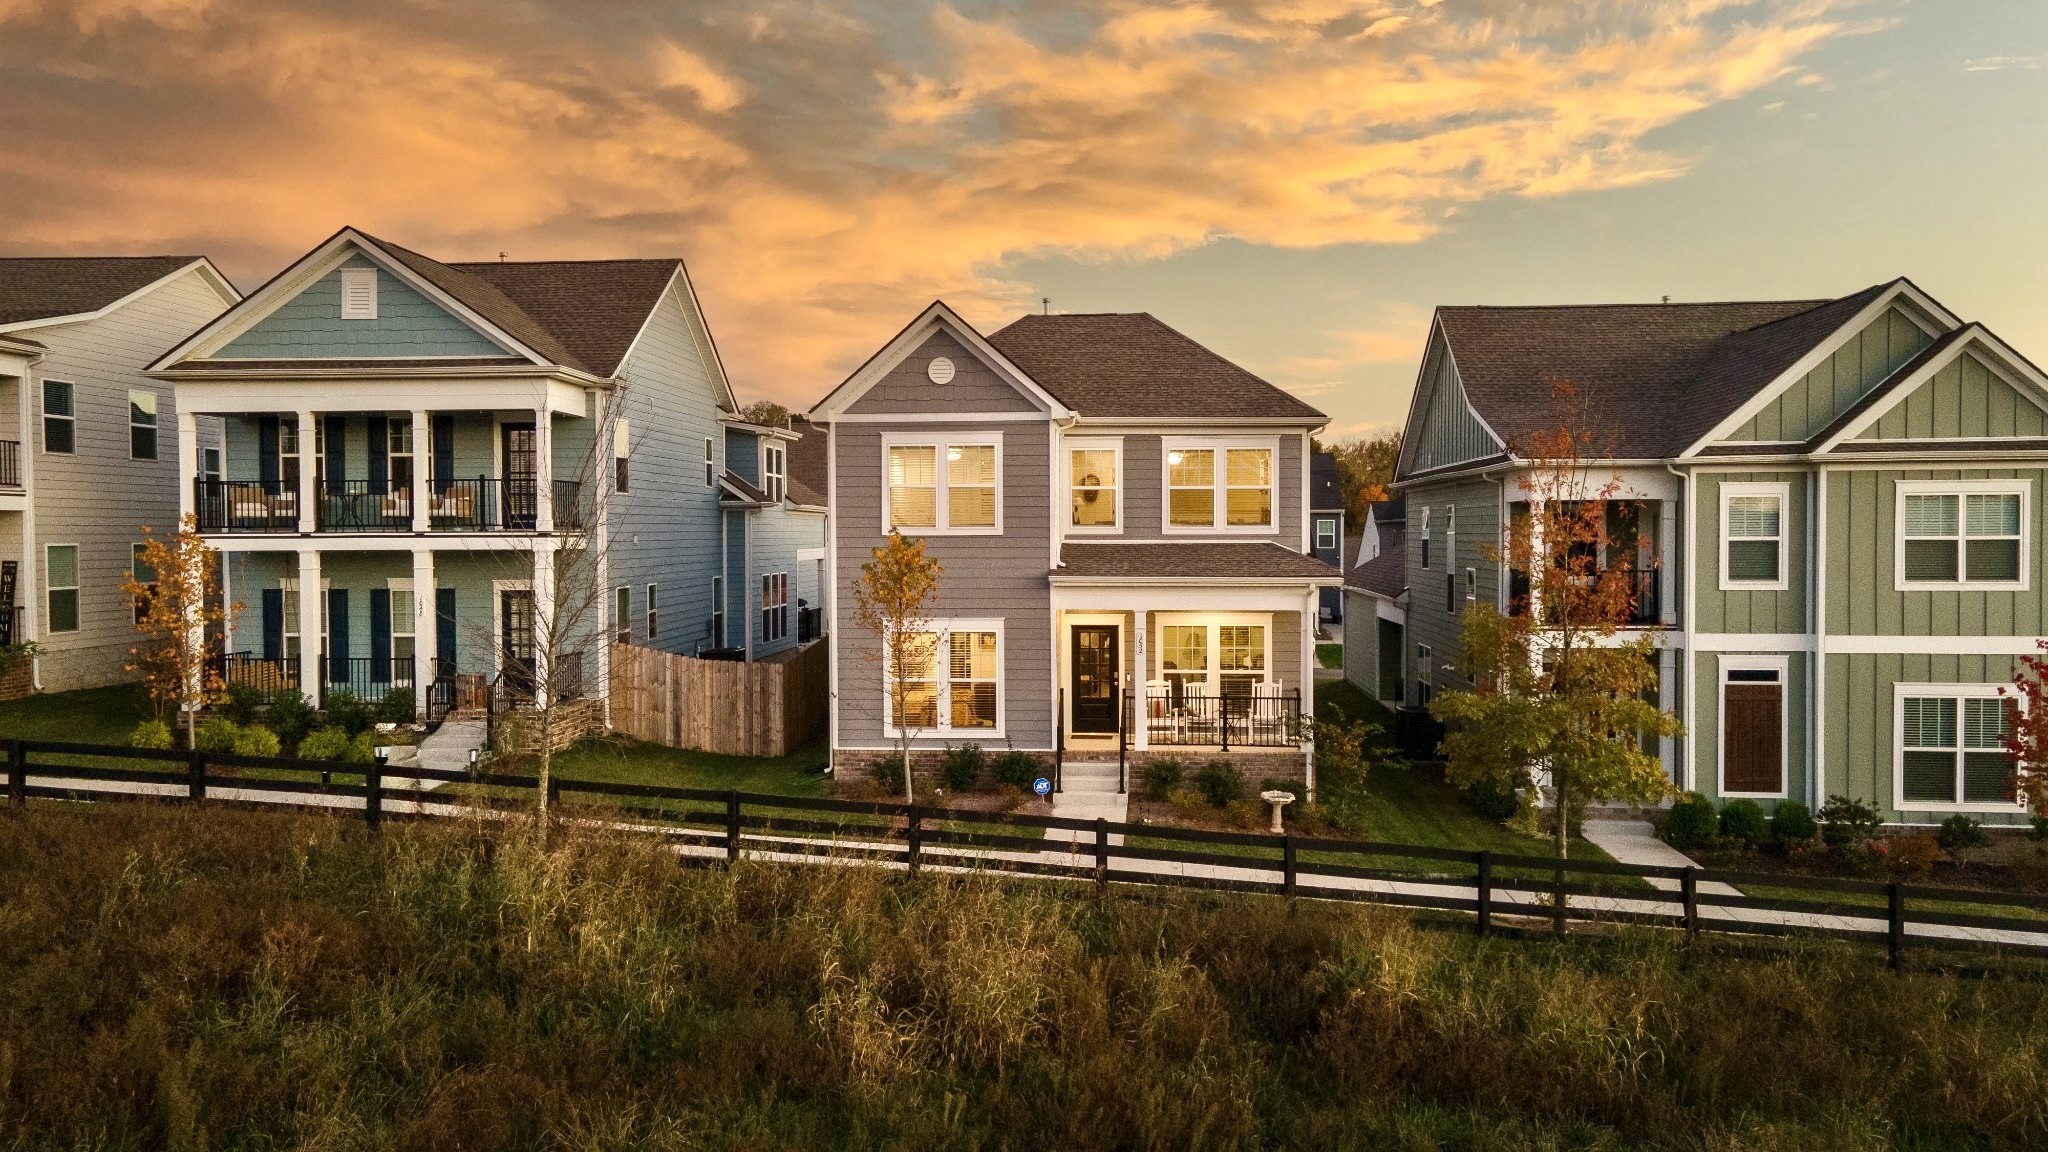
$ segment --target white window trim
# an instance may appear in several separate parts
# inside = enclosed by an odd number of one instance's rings
[[[150,389],[128,389],[125,396],[126,422],[129,431],[128,446],[130,459],[148,462],[162,460],[161,418],[160,413],[163,402],[160,395]],[[134,433],[141,429],[148,429],[151,438],[152,456],[137,456],[134,451]],[[138,422],[135,416],[136,397],[147,397],[149,401],[149,423]]]
[[[1719,591],[1784,591],[1789,588],[1790,484],[1783,482],[1724,482],[1720,485],[1718,530],[1719,540]],[[1729,552],[1731,539],[1728,529],[1730,504],[1735,497],[1770,496],[1778,499],[1778,577],[1774,580],[1739,580],[1730,578]],[[1744,539],[1767,539],[1762,536]]]
[[[301,642],[301,654],[303,654],[303,621],[299,631],[286,630],[285,624],[293,613],[298,612],[298,597],[299,581],[296,576],[284,576],[279,579],[280,592],[285,611],[281,613],[280,626],[280,646],[281,654],[288,649],[287,638],[298,638]],[[329,637],[328,614],[328,595],[331,590],[331,579],[323,576],[320,582],[319,602],[320,606],[320,655],[324,659]]]
[[[1337,524],[1335,518],[1321,517],[1316,517],[1314,528],[1315,533],[1314,548],[1318,550],[1333,549],[1337,546]],[[1328,543],[1324,543],[1324,533],[1327,528],[1330,538]]]
[[[1786,655],[1723,654],[1718,660],[1715,730],[1717,798],[1725,799],[1788,799],[1793,767],[1790,760],[1790,731],[1793,726],[1790,711],[1792,700],[1789,681],[1790,657]],[[1725,769],[1726,749],[1725,731],[1726,697],[1730,671],[1760,671],[1776,671],[1781,704],[1780,737],[1780,789],[1773,792],[1740,792],[1727,790]]]
[[[714,439],[707,436],[704,440],[704,485],[707,489],[716,487],[718,472],[716,465]]]
[[[1420,530],[1419,540],[1421,544],[1419,552],[1420,568],[1425,571],[1430,570],[1431,518],[1430,508],[1426,506],[1421,509]]]
[[[43,589],[42,603],[44,631],[51,636],[79,634],[85,631],[86,615],[83,593],[84,567],[85,562],[82,545],[74,542],[52,542],[44,544]],[[76,620],[73,628],[60,631],[50,626],[50,595],[58,591],[69,591],[74,594],[76,605]],[[69,547],[74,553],[73,584],[58,586],[51,578],[50,551]]]
[[[2032,481],[2023,479],[2008,480],[1948,481],[1894,481],[1894,519],[1895,591],[2024,591],[2030,587],[2031,509]],[[1961,578],[1966,570],[1966,553],[1967,501],[1961,498],[1971,495],[2016,495],[2020,499],[2019,576],[2018,581],[1973,581]],[[1954,581],[1907,581],[1905,573],[1905,508],[1908,495],[1954,495],[1958,497],[1958,579]]]
[[[376,268],[345,267],[340,270],[340,318],[345,321],[377,320],[379,313],[379,279]],[[358,302],[352,303],[352,294],[358,298]]]
[[[1220,667],[1221,653],[1220,628],[1230,626],[1257,626],[1262,628],[1263,642],[1262,660],[1264,667],[1258,674],[1260,685],[1279,686],[1285,684],[1273,661],[1274,617],[1272,613],[1199,612],[1189,613],[1159,612],[1152,615],[1152,636],[1148,638],[1148,647],[1155,655],[1150,658],[1156,673],[1147,678],[1165,681],[1168,677],[1164,664],[1163,630],[1168,626],[1202,626],[1206,633],[1206,665],[1203,691],[1212,697],[1219,693],[1223,671]],[[1231,675],[1242,676],[1248,673],[1233,671]]]
[[[789,631],[789,589],[787,572],[761,573],[763,585],[761,603],[761,638],[764,643],[778,642],[787,638]],[[778,580],[782,599],[779,605],[769,602],[770,590]],[[769,627],[772,618],[778,627]]]
[[[712,578],[712,607],[708,639],[714,648],[723,648],[727,646],[724,626],[726,617],[725,576],[715,574]]]
[[[786,449],[780,444],[772,441],[761,443],[759,461],[763,492],[768,496],[771,502],[780,503],[787,494],[787,472]]]
[[[629,583],[615,586],[613,593],[611,631],[615,642],[630,643],[632,636],[632,587]],[[619,611],[623,593],[624,612]]]
[[[2014,699],[2021,710],[2026,707],[2026,700],[2007,693],[2001,696],[1999,683],[1913,683],[1899,682],[1894,684],[1892,727],[1892,805],[1896,812],[1960,812],[2023,813],[2028,809],[2023,799],[2016,802],[1949,802],[1909,801],[1903,796],[1904,775],[1903,760],[1905,755],[1903,701],[1909,697],[1945,697],[1959,700],[1975,698]],[[1963,731],[1960,703],[1957,718],[1958,741],[1956,762],[1958,774],[1962,771]],[[1960,774],[1956,795],[1962,795]]]
[[[490,628],[494,677],[503,675],[506,669],[503,618],[503,601],[507,592],[533,592],[530,578],[492,579],[492,593],[490,602],[491,616]],[[534,598],[533,640],[537,661],[543,642],[543,631],[539,602]],[[326,652],[325,633],[325,612],[323,611],[323,652]]]
[[[645,585],[644,593],[645,597],[643,620],[645,634],[650,641],[659,637],[658,582],[652,582]]]
[[[936,735],[965,737],[979,741],[1006,739],[1006,666],[1007,648],[1003,619],[953,618],[927,621],[918,631],[930,631],[938,634],[934,659],[937,682],[936,724],[913,730],[913,736],[920,737]],[[950,671],[950,636],[955,631],[996,633],[996,655],[995,696],[996,720],[994,728],[953,728],[951,724]],[[882,684],[884,736],[895,740],[903,735],[894,715],[894,696],[887,667]]]
[[[893,530],[888,461],[892,448],[916,446],[933,447],[935,454],[935,525],[926,527],[904,527],[903,534],[910,537],[941,536],[1002,535],[1006,503],[1004,496],[1006,472],[1002,433],[974,431],[942,434],[886,434],[881,440],[881,532],[886,536]],[[995,454],[995,513],[993,526],[972,526],[956,528],[950,526],[949,477],[945,453],[949,446],[993,446]]]
[[[1125,523],[1125,492],[1129,483],[1122,437],[1078,437],[1064,440],[1063,447],[1062,485],[1065,497],[1066,535],[1107,535],[1122,534]],[[1072,505],[1075,487],[1073,468],[1073,454],[1077,451],[1107,451],[1113,453],[1116,481],[1114,488],[1114,523],[1110,525],[1079,525],[1074,523]]]
[[[1274,536],[1281,533],[1280,515],[1281,463],[1280,437],[1162,437],[1160,459],[1160,503],[1161,531],[1163,535],[1199,535]],[[1271,522],[1265,525],[1227,525],[1228,468],[1227,453],[1231,448],[1270,451],[1272,466],[1271,484],[1267,488]],[[1207,525],[1176,525],[1172,523],[1170,455],[1177,450],[1210,450],[1216,453],[1212,483],[1213,498],[1211,522]]]
[[[414,684],[414,671],[412,667],[400,668],[396,642],[403,636],[413,642],[413,661],[417,661],[421,654],[419,624],[421,613],[420,601],[414,594],[414,580],[410,577],[393,577],[387,579],[387,589],[394,596],[402,592],[413,598],[413,613],[404,620],[394,608],[390,616],[391,671],[393,684],[403,687]]]
[[[78,386],[74,381],[44,378],[38,387],[38,405],[43,425],[38,429],[42,439],[42,451],[49,455],[78,455]],[[48,448],[47,423],[52,420],[62,420],[71,427],[71,448],[67,451],[56,451]],[[71,412],[67,415],[50,413],[47,406],[48,398],[48,385],[64,385],[69,391]]]

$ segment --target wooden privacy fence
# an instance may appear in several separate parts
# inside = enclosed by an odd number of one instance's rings
[[[828,701],[828,637],[806,646],[787,659],[749,662],[699,659],[628,644],[614,644],[610,666],[612,725],[616,732],[665,746],[741,756],[782,757],[799,748],[824,726]]]

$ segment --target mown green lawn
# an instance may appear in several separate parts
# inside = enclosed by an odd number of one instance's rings
[[[823,774],[827,754],[822,741],[815,741],[791,755],[778,758],[749,758],[675,749],[621,738],[582,741],[554,758],[554,769],[563,779],[680,788],[728,790],[806,797],[829,795],[831,779]]]
[[[0,703],[0,738],[12,738],[127,746],[134,727],[154,714],[140,685],[126,684],[60,693],[41,694]]]
[[[1341,644],[1316,644],[1315,649],[1315,655],[1318,662],[1324,668],[1336,669],[1343,667],[1343,649]]]

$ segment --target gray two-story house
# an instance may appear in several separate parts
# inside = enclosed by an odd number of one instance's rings
[[[1998,692],[2048,629],[2042,485],[2048,477],[2048,379],[2022,354],[1902,278],[1833,300],[1569,307],[1443,307],[1434,315],[1396,480],[1406,499],[1404,691],[1380,693],[1420,708],[1438,688],[1467,685],[1458,665],[1463,611],[1476,602],[1514,611],[1521,601],[1497,548],[1512,517],[1529,514],[1527,444],[1553,419],[1552,384],[1570,381],[1593,437],[1587,466],[1627,509],[1600,563],[1627,572],[1637,592],[1629,631],[1658,639],[1663,704],[1682,719],[1686,734],[1660,749],[1675,785],[1715,797],[1817,803],[1841,793],[1872,803],[1892,822],[1930,824],[1962,811],[1994,823],[2023,820],[2003,742],[2007,704]]]
[[[1112,755],[1120,737],[1137,757],[1170,751],[1264,756],[1274,774],[1305,771],[1297,714],[1307,711],[1320,592],[1341,578],[1311,553],[1308,441],[1327,419],[1311,407],[1144,314],[1030,315],[986,336],[935,302],[810,410],[809,421],[828,430],[826,469],[831,519],[829,611],[835,616],[831,742],[837,762],[861,763],[889,749],[901,725],[924,751],[967,742],[1047,753]],[[930,616],[939,654],[916,678],[911,715],[893,716],[877,638],[854,626],[850,605],[861,567],[891,531],[922,538],[944,568]]]
[[[323,696],[339,688],[370,698],[411,691],[431,716],[452,707],[460,685],[506,685],[517,695],[602,696],[610,640],[742,659],[770,655],[799,644],[798,599],[815,595],[825,516],[814,495],[788,481],[787,452],[797,432],[746,425],[680,259],[447,263],[345,228],[159,358],[150,373],[177,389],[178,501],[225,558],[228,600],[243,606],[223,637],[229,677]],[[224,450],[218,463],[195,452],[199,421],[220,421]]]

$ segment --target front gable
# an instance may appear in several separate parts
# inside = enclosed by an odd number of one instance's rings
[[[1448,344],[1439,328],[1432,338],[1424,363],[1403,449],[1404,460],[1399,472],[1404,475],[1423,472],[1498,455],[1506,447],[1470,405]]]
[[[2048,438],[2048,414],[2037,394],[2018,379],[1993,366],[1987,348],[1968,348],[1897,398],[1888,400],[1876,417],[1848,438],[1856,441],[1985,440]]]
[[[919,413],[948,411],[966,413],[1036,411],[1034,404],[952,334],[938,330],[881,377],[846,411],[853,413]],[[935,382],[933,363],[941,359],[951,366],[951,376],[943,384]]]
[[[1936,336],[1903,309],[1895,305],[1876,317],[1820,363],[1793,382],[1726,439],[1730,441],[1765,443],[1803,442],[1824,429],[1933,342]]]
[[[216,358],[356,359],[377,358],[496,357],[514,354],[357,251],[275,307],[212,354]],[[378,282],[375,319],[342,319],[342,285],[343,269],[372,269]]]

